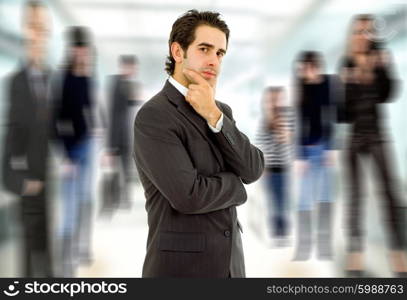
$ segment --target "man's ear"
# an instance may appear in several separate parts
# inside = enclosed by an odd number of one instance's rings
[[[184,52],[181,46],[178,42],[173,42],[171,45],[171,54],[174,59],[177,63],[182,63],[184,56]]]

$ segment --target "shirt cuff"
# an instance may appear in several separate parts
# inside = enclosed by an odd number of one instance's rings
[[[219,119],[216,124],[216,127],[211,126],[208,122],[208,124],[209,128],[215,133],[219,133],[221,130],[223,126],[223,113],[222,113]]]

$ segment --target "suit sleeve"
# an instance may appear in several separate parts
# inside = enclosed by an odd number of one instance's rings
[[[247,196],[243,185],[238,177],[232,172],[222,172],[208,176],[199,174],[194,166],[188,153],[180,138],[176,128],[171,122],[166,113],[158,110],[144,107],[139,112],[136,119],[134,129],[134,155],[136,163],[159,191],[170,203],[175,210],[185,214],[199,214],[211,212],[242,204],[246,201]]]
[[[231,170],[240,177],[243,182],[247,184],[254,182],[260,177],[264,169],[264,159],[262,151],[250,143],[248,137],[241,132],[239,130],[236,126],[233,117],[231,108],[225,104],[217,102],[224,114],[223,126],[219,133],[214,133],[215,136],[224,159]]]
[[[4,142],[2,169],[3,169],[3,184],[6,189],[11,192],[18,195],[22,193],[24,181],[29,177],[29,172],[27,156],[27,147],[26,142],[28,138],[28,130],[24,124],[24,120],[23,112],[24,108],[18,96],[18,89],[14,78],[10,83],[8,92],[9,106],[8,118],[6,123],[7,128],[5,133]]]
[[[108,120],[107,125],[108,123],[107,130],[106,147],[112,152],[116,152],[117,144],[116,139],[117,135],[114,134],[113,121],[114,116],[116,115],[115,108],[116,86],[116,78],[113,76],[109,77],[108,93],[107,110]]]

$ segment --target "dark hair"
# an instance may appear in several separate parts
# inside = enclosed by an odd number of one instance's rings
[[[89,31],[86,27],[80,26],[72,26],[68,28],[67,33],[67,39],[70,47],[86,47],[91,45],[91,37]]]
[[[304,51],[300,53],[298,58],[298,62],[303,63],[307,63],[311,64],[311,65],[319,68],[322,67],[323,64],[322,59],[322,54],[316,51]]]
[[[36,8],[45,7],[44,3],[38,0],[30,0],[25,3],[25,7],[28,8]]]
[[[119,57],[119,61],[121,64],[128,65],[134,65],[138,64],[138,59],[136,55],[122,55]]]
[[[71,26],[67,28],[65,33],[66,41],[66,52],[67,50],[66,56],[65,63],[63,67],[67,72],[73,72],[74,64],[74,58],[71,53],[71,48],[78,47],[85,47],[89,48],[92,53],[92,59],[95,66],[96,54],[96,49],[92,42],[92,36],[90,31],[87,27],[81,26]]]
[[[228,27],[226,23],[220,18],[220,14],[215,12],[205,11],[200,12],[196,10],[189,10],[175,21],[172,27],[169,40],[168,42],[169,46],[169,55],[166,60],[165,67],[166,72],[170,75],[174,74],[175,66],[175,61],[171,53],[171,44],[175,42],[179,43],[183,50],[186,51],[191,43],[195,40],[195,36],[196,28],[201,25],[207,25],[218,29],[225,33],[226,37],[226,41],[228,42],[230,32]]]
[[[264,93],[275,93],[282,92],[284,91],[284,87],[280,86],[269,86],[264,89]]]
[[[354,16],[353,19],[352,23],[354,23],[358,21],[374,21],[374,16],[371,14],[358,14]]]

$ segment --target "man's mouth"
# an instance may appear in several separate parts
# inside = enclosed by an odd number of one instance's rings
[[[212,78],[216,77],[216,73],[212,71],[202,71],[203,76],[208,78]]]

